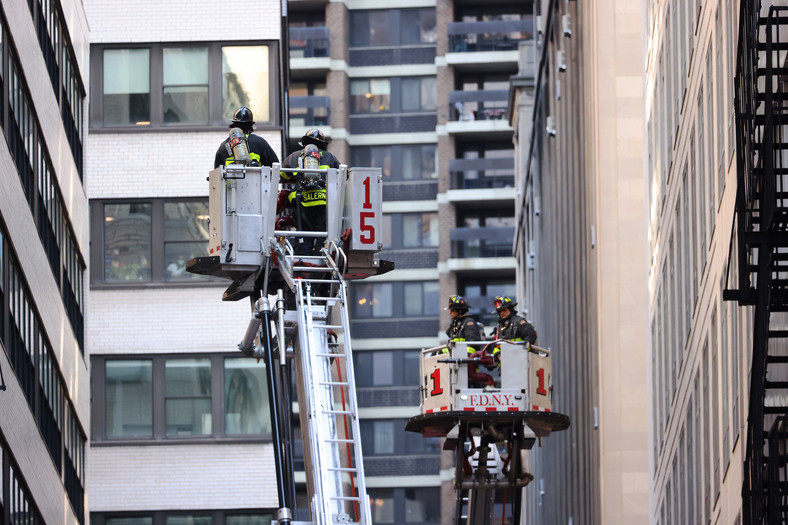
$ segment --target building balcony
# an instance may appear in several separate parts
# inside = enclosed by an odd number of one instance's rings
[[[289,53],[291,74],[296,78],[322,73],[326,73],[329,69],[330,63],[329,46],[330,34],[329,30],[325,25],[315,27],[294,27],[289,29]]]
[[[514,156],[505,158],[451,159],[449,169],[451,177],[450,186],[451,190],[470,190],[500,188],[514,188]]]
[[[450,233],[451,249],[451,259],[495,259],[512,258],[513,243],[515,228],[511,226],[503,227],[463,227],[453,228]]]
[[[492,140],[502,139],[511,136],[513,129],[509,124],[507,117],[508,90],[480,90],[478,91],[450,91],[449,96],[449,109],[450,121],[446,123],[446,129],[451,134],[459,134],[483,137]]]
[[[446,263],[446,269],[469,278],[490,279],[503,278],[512,280],[516,271],[516,261],[512,254],[515,230],[513,226],[462,227],[454,228],[450,231],[451,250],[449,258]]]
[[[291,129],[296,128],[325,127],[329,125],[329,116],[330,98],[327,96],[297,96],[289,98],[289,124]]]
[[[528,18],[523,20],[501,21],[458,22],[448,23],[449,50],[446,55],[447,64],[460,68],[472,69],[494,70],[504,68],[510,68],[516,70],[518,59],[518,46],[520,42],[533,41],[533,20]]]

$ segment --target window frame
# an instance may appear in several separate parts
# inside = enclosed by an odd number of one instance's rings
[[[187,354],[139,354],[129,355],[99,354],[91,356],[92,362],[92,381],[93,402],[91,408],[91,446],[123,446],[151,443],[162,444],[173,444],[222,442],[267,443],[272,441],[272,433],[250,434],[237,433],[227,434],[225,426],[225,359],[239,357],[238,353],[189,353]],[[111,437],[106,434],[106,407],[107,401],[106,378],[106,361],[135,361],[149,359],[152,363],[152,431],[150,436],[135,437],[127,436]],[[208,359],[210,363],[210,398],[212,427],[210,434],[178,435],[167,435],[166,404],[167,398],[165,369],[167,361],[177,359]]]
[[[227,282],[213,276],[207,279],[183,280],[166,279],[165,248],[166,243],[184,243],[197,241],[179,240],[166,240],[164,227],[165,219],[164,207],[170,203],[184,203],[205,202],[207,210],[208,197],[184,197],[162,198],[105,199],[90,200],[91,245],[90,250],[90,289],[135,288],[173,286],[187,287],[213,285],[220,286]],[[104,206],[115,204],[145,204],[151,204],[150,267],[150,280],[105,281],[104,268],[105,240],[104,221]],[[206,241],[206,254],[207,256],[207,238]]]
[[[410,76],[386,77],[355,77],[350,79],[348,83],[348,117],[375,117],[390,116],[396,114],[409,114],[414,115],[427,114],[434,115],[438,107],[437,96],[437,77],[430,75],[414,75]],[[354,97],[359,95],[353,95],[353,83],[367,82],[367,92],[371,93],[371,84],[376,81],[387,81],[389,86],[388,101],[388,109],[380,111],[360,110],[355,109]],[[419,108],[403,110],[403,80],[419,80]],[[430,105],[425,106],[422,98],[423,81],[428,80],[433,82],[436,91],[435,96],[435,108]]]
[[[269,71],[268,79],[269,97],[268,110],[269,120],[256,120],[255,129],[276,129],[281,127],[280,100],[279,42],[274,40],[258,40],[254,41],[208,41],[95,44],[91,46],[90,66],[91,67],[89,133],[122,133],[135,132],[212,131],[226,128],[228,121],[222,115],[223,101],[222,47],[237,47],[267,46]],[[103,122],[103,61],[104,51],[112,49],[148,49],[150,54],[149,58],[150,74],[150,123],[145,125],[129,125],[106,126]],[[164,74],[163,69],[163,49],[168,48],[188,48],[191,47],[208,47],[208,123],[164,124],[163,105]]]

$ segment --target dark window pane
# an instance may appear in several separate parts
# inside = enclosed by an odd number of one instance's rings
[[[105,260],[104,273],[106,282],[142,281],[151,280],[150,262],[151,256],[151,205],[147,203],[132,203],[128,204],[104,204],[104,214]]]
[[[370,502],[372,523],[395,523],[394,508],[394,489],[370,488],[368,491]]]
[[[413,488],[405,489],[405,518],[407,523],[440,523],[440,490],[437,486],[427,488]]]
[[[271,434],[271,428],[266,376],[264,364],[248,358],[225,358],[225,433],[229,435],[246,434]]]
[[[152,517],[116,517],[114,518],[106,518],[104,522],[107,525],[152,525],[153,521]]]
[[[166,525],[212,525],[212,518],[209,516],[201,516],[183,515],[178,516],[166,516]]]
[[[105,49],[103,55],[103,103],[102,112],[104,125],[111,126],[138,125],[150,125],[150,49]]]
[[[226,525],[270,525],[274,516],[270,514],[251,514],[249,515],[228,515],[225,521]]]
[[[106,360],[106,413],[105,430],[107,437],[152,437],[152,360]]]
[[[369,11],[369,45],[374,46],[385,46],[390,44],[389,29],[390,24],[389,17],[389,11],[385,10],[381,10],[377,11]]]

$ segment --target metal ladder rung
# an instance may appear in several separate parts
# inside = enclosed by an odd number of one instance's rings
[[[328,467],[327,469],[328,471],[343,472],[358,472],[358,469],[354,467]]]
[[[326,410],[322,411],[323,414],[344,415],[353,415],[354,413],[353,411],[347,410]]]
[[[340,325],[327,325],[317,324],[312,326],[314,327],[312,328],[318,328],[331,329],[338,330],[336,329],[342,330],[344,326]]]
[[[330,438],[325,440],[326,442],[335,443],[339,443],[354,444],[355,446],[355,440],[351,439],[334,438]]]
[[[361,498],[357,496],[333,496],[329,498],[332,500],[355,501],[361,501]]]
[[[316,353],[315,356],[320,357],[332,357],[330,358],[338,357],[342,358],[343,357],[347,357],[347,355],[343,353]]]
[[[335,382],[331,381],[333,382],[320,382],[317,384],[324,386],[349,386],[349,382]]]

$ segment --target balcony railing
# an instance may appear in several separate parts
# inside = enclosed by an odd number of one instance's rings
[[[329,40],[330,36],[329,29],[325,26],[319,26],[317,27],[294,27],[289,29],[289,34],[290,38],[289,49],[290,58],[306,58],[329,57]]]
[[[501,188],[514,186],[514,156],[506,158],[451,159],[449,166],[451,177],[451,189]]]
[[[515,231],[514,227],[462,227],[452,229],[450,234],[452,258],[476,258],[499,257],[508,257],[512,255],[514,235]]]
[[[448,24],[449,48],[450,52],[468,52],[516,50],[519,42],[533,39],[533,19],[506,21],[456,22]]]
[[[289,98],[289,122],[291,126],[327,126],[329,122],[329,114],[330,98],[327,96],[321,96],[313,95],[311,96],[297,96]]]
[[[508,90],[484,90],[482,91],[451,91],[449,94],[449,113],[452,121],[498,120],[506,119],[508,100]]]

